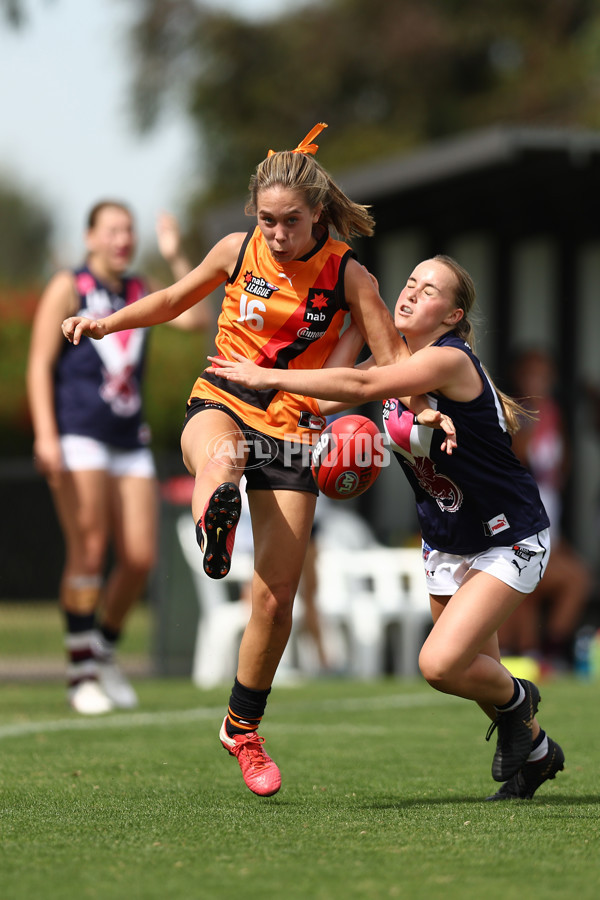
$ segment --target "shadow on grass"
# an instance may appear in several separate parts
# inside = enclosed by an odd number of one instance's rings
[[[480,796],[475,797],[462,795],[426,798],[408,798],[404,799],[394,798],[387,800],[358,802],[356,805],[362,808],[374,810],[396,809],[416,809],[436,806],[474,804],[479,805],[485,803],[490,806],[498,806],[502,807],[528,805],[566,807],[596,805],[600,804],[600,795],[572,795],[554,794],[548,796],[544,795],[536,796],[530,800],[523,800],[515,799],[503,801],[486,801],[486,797]]]

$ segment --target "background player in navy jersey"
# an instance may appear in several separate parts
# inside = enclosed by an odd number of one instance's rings
[[[95,315],[106,314],[136,301],[148,291],[141,277],[127,275],[137,244],[132,214],[125,205],[111,200],[97,203],[89,214],[86,236],[87,260],[80,269],[60,271],[51,279],[40,300],[33,325],[27,375],[28,394],[33,423],[35,464],[48,480],[65,541],[66,559],[60,586],[60,603],[65,616],[68,663],[68,697],[73,709],[82,714],[98,714],[116,707],[128,708],[137,705],[136,693],[114,661],[114,650],[129,610],[139,597],[156,557],[157,491],[154,466],[143,416],[141,395],[146,339],[143,331],[117,336],[112,344],[101,345],[86,339],[78,353],[61,335],[60,324],[67,315],[85,311]],[[158,247],[177,278],[192,268],[183,253],[176,219],[163,213],[157,221]],[[198,307],[174,323],[182,328],[207,328],[211,322],[208,307]],[[113,546],[115,563],[104,585],[103,577],[109,540]]]
[[[564,757],[561,748],[543,733],[535,717],[540,697],[537,687],[529,681],[515,679],[501,663],[496,630],[541,580],[550,554],[549,523],[534,480],[511,450],[510,432],[518,427],[518,405],[495,388],[470,346],[474,338],[468,316],[475,300],[475,289],[469,274],[450,257],[438,256],[417,265],[399,296],[395,310],[395,325],[405,338],[410,355],[394,365],[376,366],[372,360],[355,368],[330,368],[325,372],[296,370],[287,372],[263,369],[237,355],[237,364],[213,359],[213,371],[232,381],[260,390],[284,389],[353,405],[377,399],[385,400],[384,420],[392,448],[415,493],[423,544],[423,558],[434,624],[422,648],[419,663],[425,679],[438,690],[476,701],[493,721],[488,737],[496,727],[498,735],[491,775],[503,785],[489,800],[532,796],[539,785],[563,768]],[[396,398],[427,394],[431,406],[451,417],[456,428],[457,449],[451,454],[443,452],[444,433],[419,426],[405,404]],[[348,357],[355,358],[356,345]]]
[[[248,211],[256,220],[251,232],[226,235],[209,252],[203,261],[179,282],[105,318],[71,317],[63,323],[63,334],[76,345],[83,334],[101,339],[123,329],[158,324],[193,306],[222,284],[225,288],[216,340],[217,352],[230,360],[236,350],[275,367],[321,367],[334,352],[348,311],[379,364],[394,361],[403,351],[391,316],[366,270],[358,263],[346,240],[353,235],[371,235],[374,223],[366,207],[351,201],[313,157],[318,147],[311,142],[325,126],[320,123],[294,150],[269,153],[251,178]],[[182,435],[182,450],[186,466],[195,477],[192,511],[207,574],[218,579],[228,574],[241,501],[238,484],[245,471],[254,542],[254,575],[252,585],[252,611],[239,651],[237,674],[219,737],[224,748],[238,760],[247,787],[265,797],[280,790],[280,770],[264,749],[264,737],[257,735],[273,680],[290,634],[293,604],[312,527],[317,491],[310,469],[310,454],[298,452],[301,439],[306,449],[326,424],[314,400],[277,391],[262,393],[240,389],[205,371],[192,388]],[[275,448],[266,465],[259,465],[257,448]]]
[[[499,630],[500,647],[508,655],[525,655],[533,657],[540,665],[543,673],[561,672],[572,666],[575,635],[593,588],[591,574],[585,563],[562,531],[562,507],[571,461],[568,433],[561,407],[556,395],[556,388],[559,382],[557,366],[551,355],[541,348],[528,348],[520,352],[513,363],[513,394],[526,409],[535,413],[535,417],[521,418],[521,426],[513,441],[513,450],[535,479],[550,520],[552,554],[542,582]]]

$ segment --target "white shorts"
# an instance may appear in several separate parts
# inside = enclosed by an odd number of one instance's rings
[[[491,547],[477,554],[462,556],[431,549],[423,541],[423,556],[428,590],[431,595],[442,596],[450,596],[454,594],[471,568],[489,573],[516,590],[528,595],[536,588],[544,573],[550,556],[550,539],[549,528],[543,531],[509,546]]]
[[[153,456],[149,448],[140,448],[129,450],[114,447],[87,436],[73,435],[68,434],[61,437],[60,441],[63,455],[63,464],[68,471],[97,470],[105,471],[115,477],[132,476],[146,478],[153,478],[156,474]]]

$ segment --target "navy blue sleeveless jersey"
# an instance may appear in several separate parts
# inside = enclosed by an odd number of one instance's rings
[[[98,341],[83,336],[78,346],[74,346],[65,340],[55,371],[55,411],[60,434],[84,435],[122,449],[134,449],[147,444],[149,436],[147,427],[143,424],[141,386],[143,377],[147,329],[133,329],[111,334]],[[84,315],[93,319],[104,317],[143,296],[147,291],[142,279],[130,277],[124,279],[121,293],[114,294],[94,276],[87,267],[74,271],[75,286],[80,299],[78,315]]]
[[[415,424],[413,415],[397,399],[385,400],[383,415],[391,449],[402,467],[415,493],[419,523],[423,539],[432,548],[459,555],[478,553],[492,546],[509,546],[548,527],[549,521],[534,480],[512,451],[500,401],[480,362],[467,344],[452,331],[440,336],[433,346],[458,348],[469,356],[481,377],[484,387],[477,398],[468,402],[453,401],[438,393],[428,395],[429,405],[451,417],[456,428],[457,446],[450,456],[441,450],[445,432]]]

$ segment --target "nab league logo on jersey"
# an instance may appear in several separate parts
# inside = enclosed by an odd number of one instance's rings
[[[246,271],[242,279],[243,283],[243,288],[246,293],[263,298],[269,299],[273,293],[279,291],[278,287],[268,282],[262,277],[253,275],[252,271]]]

